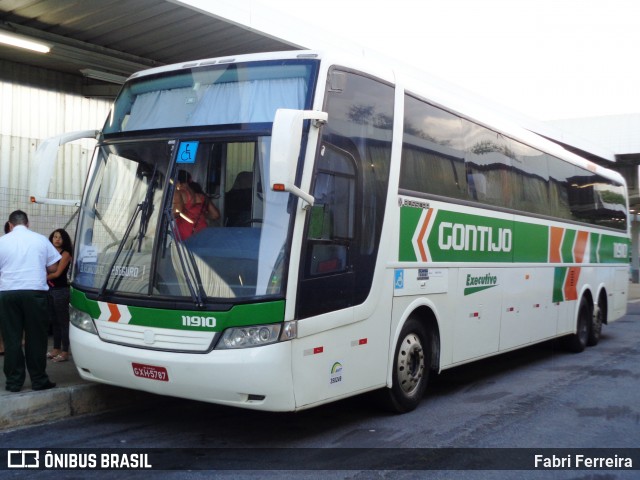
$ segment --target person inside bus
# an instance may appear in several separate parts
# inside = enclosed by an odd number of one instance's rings
[[[180,239],[183,241],[207,227],[209,221],[215,221],[220,217],[220,213],[214,204],[208,198],[198,183],[192,180],[190,174],[184,170],[179,170],[176,181],[176,187],[173,199],[173,211]]]

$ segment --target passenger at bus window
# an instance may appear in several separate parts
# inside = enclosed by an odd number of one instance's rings
[[[209,221],[215,221],[220,217],[220,213],[216,207],[205,194],[200,185],[196,182],[192,180],[190,174],[184,170],[179,170],[176,181],[177,182],[173,199],[173,212],[178,232],[179,238],[183,241],[207,227]]]

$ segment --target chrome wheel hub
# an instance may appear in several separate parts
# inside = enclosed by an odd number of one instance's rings
[[[424,352],[419,337],[413,333],[406,336],[403,340],[398,353],[397,362],[397,376],[400,388],[407,394],[412,394],[418,386],[424,374],[425,367]]]

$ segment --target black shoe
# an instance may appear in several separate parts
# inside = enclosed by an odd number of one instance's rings
[[[37,391],[45,390],[50,389],[56,387],[56,383],[54,382],[48,381],[47,383],[42,386],[38,387],[32,387],[32,390]]]
[[[17,386],[6,386],[6,390],[10,392],[19,392],[21,389],[21,387]]]

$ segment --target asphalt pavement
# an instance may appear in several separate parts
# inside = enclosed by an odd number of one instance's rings
[[[28,373],[25,384],[20,392],[10,392],[5,389],[4,356],[0,356],[0,431],[13,429],[55,421],[74,416],[97,413],[125,408],[137,403],[143,405],[162,400],[162,397],[149,393],[85,381],[78,375],[72,352],[68,362],[59,362],[47,361],[47,373],[51,381],[56,383],[56,387],[42,391],[33,391]],[[49,351],[52,349],[52,338],[50,337]]]
[[[55,388],[43,391],[32,391],[29,376],[20,392],[9,392],[5,390],[5,378],[2,368],[4,364],[4,357],[0,355],[0,431],[55,421],[74,416],[99,413],[129,407],[135,404],[141,405],[163,400],[160,396],[143,392],[85,381],[80,378],[73,360],[73,352],[71,352],[70,360],[66,362],[47,361],[47,372],[51,380],[57,384]],[[640,301],[640,284],[630,283],[628,301],[633,302]]]

